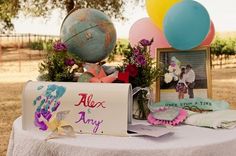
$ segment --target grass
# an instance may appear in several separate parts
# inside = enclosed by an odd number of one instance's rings
[[[21,94],[23,86],[23,83],[0,83],[0,108],[0,155],[2,156],[6,155],[8,142],[11,130],[12,130],[12,124],[15,119],[21,115]]]

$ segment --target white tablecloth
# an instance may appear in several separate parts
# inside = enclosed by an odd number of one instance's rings
[[[175,134],[158,138],[144,137],[119,137],[109,136],[87,135],[88,134],[81,135],[77,135],[76,138],[63,138],[46,141],[43,140],[48,136],[44,133],[24,131],[21,125],[22,120],[18,117],[13,124],[13,128],[8,147],[7,155],[10,156],[82,156],[236,156],[236,129],[228,130],[211,130],[213,129],[195,127],[186,125],[182,126],[174,127]]]

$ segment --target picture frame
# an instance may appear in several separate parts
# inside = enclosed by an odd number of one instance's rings
[[[212,83],[210,59],[210,47],[200,47],[189,50],[183,51],[172,48],[157,48],[156,53],[156,57],[157,67],[163,69],[164,74],[165,75],[157,79],[156,84],[156,102],[165,101],[174,101],[179,100],[183,98],[193,98],[197,97],[206,98],[212,98]],[[180,81],[180,74],[183,69],[184,73],[184,79],[191,79],[189,75],[188,77],[186,65],[188,67],[190,66],[195,76],[194,78],[194,82],[190,83],[186,82],[184,89],[181,87],[179,87],[179,82],[183,82],[182,78]],[[183,89],[184,91],[184,97],[180,96],[183,95]],[[191,84],[193,87],[189,87]],[[185,92],[187,88],[187,93]],[[178,83],[178,88],[177,86]]]

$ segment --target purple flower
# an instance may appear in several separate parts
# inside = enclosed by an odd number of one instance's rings
[[[153,39],[150,40],[150,41],[146,39],[142,39],[142,40],[138,42],[143,46],[149,46],[153,43]]]
[[[142,55],[138,55],[136,58],[136,62],[140,65],[142,66],[146,65],[146,61],[144,56]]]
[[[66,59],[64,63],[65,63],[66,66],[73,66],[75,64],[75,60],[73,59]]]
[[[134,55],[136,55],[136,56],[140,54],[140,50],[136,48],[134,48],[133,51]]]
[[[58,41],[56,42],[55,42],[53,46],[54,50],[54,51],[59,52],[63,52],[67,51],[67,46],[63,43],[59,41]]]

